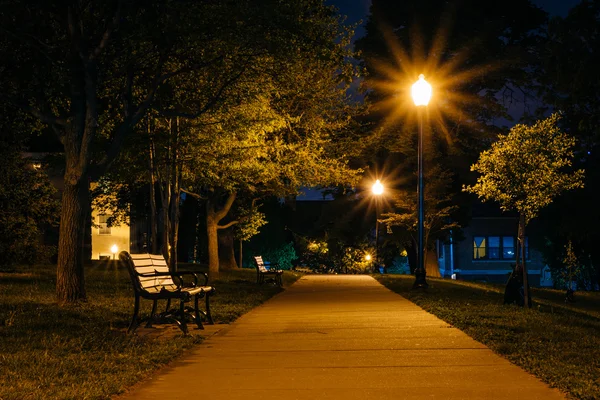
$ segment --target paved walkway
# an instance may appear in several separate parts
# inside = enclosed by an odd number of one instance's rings
[[[208,339],[182,360],[177,362],[121,399],[192,399],[196,398],[237,400],[270,399],[284,400],[375,399],[563,399],[561,394],[497,355],[481,344],[398,295],[386,289],[371,277],[313,275],[304,277],[285,291],[239,319],[233,324]]]

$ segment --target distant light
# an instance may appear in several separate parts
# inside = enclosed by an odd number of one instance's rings
[[[419,80],[415,83],[412,86],[411,94],[415,105],[418,106],[427,106],[430,100],[432,93],[432,88],[430,84],[424,79],[424,74],[419,74]]]
[[[384,189],[382,184],[381,184],[380,180],[375,180],[377,181],[373,184],[372,189],[373,194],[377,195],[381,195],[382,194]]]
[[[41,169],[41,163],[33,163],[32,165],[34,169],[38,170]]]
[[[118,252],[118,246],[115,244],[113,244],[110,250],[111,250],[112,253],[115,254]]]
[[[372,255],[368,254],[365,256],[365,260],[370,261],[371,260],[371,256]]]

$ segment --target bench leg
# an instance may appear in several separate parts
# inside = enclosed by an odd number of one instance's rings
[[[146,328],[150,328],[152,327],[152,323],[154,320],[157,307],[157,300],[154,300],[153,303],[152,309],[149,320],[148,321],[145,326]]]
[[[199,294],[196,294],[194,297],[195,308],[194,311],[195,320],[196,324],[199,329],[204,329],[204,327],[202,324],[199,309]]]
[[[214,325],[214,323],[211,312],[210,305],[210,297],[212,293],[213,292],[210,292],[206,293],[205,303],[206,307],[206,312],[207,320],[209,324]]]
[[[185,308],[184,301],[183,299],[180,301],[179,314],[180,319],[176,319],[180,328],[184,334],[188,334],[188,330],[185,315]]]
[[[282,280],[282,274],[277,274],[277,278],[276,280],[279,287],[283,287]]]
[[[139,310],[140,300],[139,296],[136,295],[135,298],[134,311],[132,319],[128,328],[127,334],[128,333],[133,333],[135,330],[137,326],[137,318]]]

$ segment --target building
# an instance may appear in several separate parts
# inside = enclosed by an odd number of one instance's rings
[[[110,214],[104,213],[92,207],[91,242],[91,260],[111,259],[115,259],[120,251],[130,251],[130,226],[124,224],[111,226],[108,226],[108,221]]]
[[[506,213],[501,213],[497,207],[484,205],[475,205],[468,225],[463,228],[461,240],[457,240],[455,236],[451,236],[449,243],[438,246],[438,259],[441,275],[458,279],[505,283],[516,262],[516,255],[518,220],[517,215]],[[530,246],[529,236],[526,235],[525,251],[529,282],[533,286],[552,286],[552,282],[549,269],[545,263],[541,252]]]

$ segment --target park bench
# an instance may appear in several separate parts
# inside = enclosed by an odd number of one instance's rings
[[[124,250],[118,255],[121,262],[126,265],[133,285],[135,297],[134,313],[127,332],[134,332],[138,325],[138,315],[141,297],[153,301],[152,311],[145,327],[151,327],[153,323],[173,322],[177,324],[184,334],[188,333],[187,320],[194,321],[199,329],[204,329],[201,320],[201,315],[205,317],[209,324],[214,324],[210,308],[210,299],[215,291],[214,287],[208,285],[208,275],[204,273],[204,284],[199,286],[197,273],[185,271],[170,272],[163,255],[139,254],[130,254]],[[157,314],[157,304],[159,300],[167,300],[167,305],[165,311]],[[171,300],[179,300],[179,308],[169,310]],[[205,311],[200,310],[198,301],[203,298],[205,299]],[[185,305],[193,300],[193,308]],[[185,284],[184,277],[188,277],[188,281],[193,281]]]
[[[282,277],[283,271],[278,268],[278,264],[272,264],[268,262],[263,261],[262,256],[255,256],[254,258],[257,275],[257,283],[261,284],[265,283],[265,279],[272,282],[281,287],[282,287]]]

